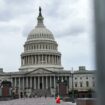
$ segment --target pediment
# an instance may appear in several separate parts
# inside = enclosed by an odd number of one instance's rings
[[[37,69],[32,71],[27,74],[50,74],[54,72],[47,69],[43,68],[39,68]]]

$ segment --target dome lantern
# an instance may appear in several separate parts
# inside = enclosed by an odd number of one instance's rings
[[[41,10],[42,10],[40,6],[39,9],[39,16],[37,18],[37,22],[38,20],[36,28],[37,27],[44,27],[43,21],[44,19],[42,15]]]

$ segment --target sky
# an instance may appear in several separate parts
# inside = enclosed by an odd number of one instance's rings
[[[44,23],[47,28],[52,32],[59,46],[58,45],[58,49],[62,54],[62,66],[63,66],[65,70],[71,70],[72,68],[77,71],[79,66],[86,66],[87,71],[88,70],[93,70],[95,69],[94,50],[94,12],[92,0],[0,0],[0,68],[4,68],[2,69],[7,72],[14,71],[18,71],[21,65],[21,61],[20,54],[24,51],[23,46],[25,42],[30,31],[36,26],[39,7],[40,5],[42,8],[42,14],[44,18]]]

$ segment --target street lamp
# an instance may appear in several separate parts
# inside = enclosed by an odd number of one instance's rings
[[[74,99],[74,85],[73,80],[73,76],[74,72],[72,67],[71,73],[72,79],[72,102],[74,103],[75,102]]]

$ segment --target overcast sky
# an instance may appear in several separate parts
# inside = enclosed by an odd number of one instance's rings
[[[78,66],[86,66],[87,70],[91,70],[95,69],[94,56],[94,49],[93,28],[93,20],[94,22],[93,15],[93,11],[92,0],[0,0],[0,68],[3,68],[5,72],[6,71],[17,71],[21,64],[20,54],[23,52],[23,45],[25,42],[27,38],[29,32],[36,26],[39,6],[43,7],[42,8],[42,12],[44,19],[44,23],[47,28],[52,32],[55,38],[59,45],[58,48],[59,50],[62,54],[62,65],[65,69],[66,70],[71,70],[72,66],[76,71],[78,68]]]

